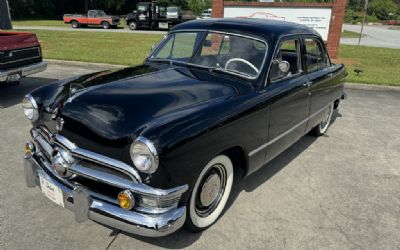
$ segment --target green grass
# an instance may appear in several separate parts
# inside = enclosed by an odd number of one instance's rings
[[[144,59],[148,54],[152,45],[161,40],[162,35],[127,33],[88,32],[70,31],[60,31],[34,30],[42,45],[43,54],[45,58],[52,59],[80,61],[127,65],[134,65],[142,63]]]
[[[376,48],[363,46],[341,45],[339,58],[337,61],[344,63],[346,65],[348,73],[348,82],[354,82],[370,84],[376,84],[387,85],[400,86],[400,49]],[[354,71],[355,67],[364,71],[361,73],[358,77]]]
[[[148,54],[152,45],[160,41],[163,35],[155,34],[119,33],[95,32],[61,31],[34,30],[42,44],[43,53],[45,58],[52,59],[81,61],[127,65],[134,65],[142,63],[144,59]],[[368,47],[363,46],[341,45],[339,59],[334,61],[343,63],[347,66],[348,76],[348,81],[360,83],[390,85],[400,86],[400,49],[392,49]],[[364,71],[358,77],[354,71],[355,67]]]
[[[341,35],[342,38],[359,38],[360,34],[361,33],[355,32],[344,30]]]
[[[66,27],[70,25],[64,24],[65,23],[61,20],[22,20],[20,21],[12,21],[12,24],[16,26],[39,26],[56,27]]]

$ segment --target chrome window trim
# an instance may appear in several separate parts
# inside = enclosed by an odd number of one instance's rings
[[[331,65],[331,63],[330,58],[325,45],[322,40],[322,43],[318,36],[312,35],[303,35],[303,38],[305,51],[305,53],[307,48],[306,45],[306,39],[311,39],[315,41],[319,46],[322,50],[324,58],[327,59],[326,63],[326,67],[322,68],[319,68],[319,66],[316,70],[310,71],[309,72],[307,66],[307,62],[305,59],[305,66],[304,64],[307,73],[312,73],[324,70],[324,69],[328,69]],[[305,55],[306,56],[307,52]]]
[[[234,72],[227,71],[227,73],[244,78],[250,80],[254,80],[258,78],[260,78],[259,77],[263,71],[269,50],[269,44],[267,40],[264,40],[260,38],[248,35],[239,34],[239,33],[221,31],[210,29],[182,29],[180,30],[175,30],[167,33],[164,37],[148,57],[147,59],[154,62],[156,58],[151,58],[155,51],[156,52],[158,48],[161,44],[163,40],[164,40],[171,34],[177,33],[194,32],[216,33],[218,34],[229,35],[255,40],[263,43],[267,46],[266,47],[263,60],[259,71],[257,75],[253,77],[249,77],[245,75],[241,74],[238,74]],[[208,67],[203,65],[194,64],[190,63],[186,63],[186,64],[195,66],[199,66],[205,68],[212,69],[212,67]],[[175,60],[167,59],[170,61],[178,63],[183,63],[185,62]],[[197,47],[196,50],[197,52]],[[192,57],[194,56],[193,54]]]
[[[281,36],[277,41],[275,45],[275,47],[266,73],[266,77],[264,83],[262,87],[265,88],[269,83],[269,78],[270,70],[272,66],[273,57],[275,56],[278,48],[282,41],[291,37],[297,37],[301,43],[302,44],[304,43],[304,39],[303,36],[312,35],[316,36],[314,35],[316,34],[308,33],[299,33],[297,34],[289,34]],[[303,57],[302,50],[301,48],[300,55],[302,59]],[[308,72],[304,71],[300,72],[303,74]]]
[[[300,122],[288,130],[279,135],[265,143],[253,150],[248,153],[249,158],[250,157],[254,155],[260,151],[276,142],[288,134],[293,131],[300,126],[323,111],[327,108],[328,108],[330,104],[328,104],[313,114],[309,116],[305,119]]]

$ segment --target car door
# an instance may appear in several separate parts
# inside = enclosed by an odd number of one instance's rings
[[[88,11],[87,22],[87,24],[91,25],[90,24],[94,25],[99,23],[98,22],[97,11],[93,10],[89,10],[91,11]]]
[[[334,86],[334,68],[331,64],[325,47],[322,40],[318,37],[311,35],[303,36],[303,47],[304,55],[303,59],[310,85],[311,96],[310,107],[310,119],[307,126],[307,130],[310,130],[320,122],[324,115],[323,111],[327,109],[333,97],[332,94],[333,93],[332,89]]]
[[[267,146],[266,161],[270,160],[304,135],[309,114],[310,100],[310,90],[307,76],[304,71],[301,56],[301,36],[294,36],[288,37],[281,41],[279,46],[275,54],[269,73],[267,91],[272,92],[274,97],[271,103],[271,108]],[[285,73],[285,65],[289,66],[289,70]]]

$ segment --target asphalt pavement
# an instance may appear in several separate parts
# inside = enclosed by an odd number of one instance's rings
[[[396,26],[378,25],[365,25],[363,29],[363,33],[364,35],[361,40],[360,45],[376,47],[393,48],[400,49],[400,29],[392,29]],[[350,31],[361,33],[361,25],[356,25],[344,24],[344,29]],[[358,44],[358,38],[341,38],[341,44],[356,45]]]
[[[25,118],[19,103],[22,97],[33,88],[50,83],[56,79],[98,70],[105,67],[66,66],[50,64],[48,70],[29,78],[24,79],[20,85],[0,85],[0,164],[0,249],[178,249],[182,248],[197,249],[399,249],[400,242],[400,91],[391,89],[376,91],[347,89],[348,99],[335,115],[333,122],[326,135],[319,138],[305,136],[258,172],[235,184],[227,211],[217,223],[203,233],[192,233],[182,230],[162,238],[146,238],[114,231],[90,221],[79,225],[74,220],[74,215],[53,203],[41,194],[39,188],[29,189],[25,186],[22,163],[23,147],[29,136],[30,123]]]

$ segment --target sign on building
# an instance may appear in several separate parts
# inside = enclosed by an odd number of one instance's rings
[[[328,41],[328,36],[329,30],[332,11],[332,8],[293,8],[287,7],[283,8],[275,7],[264,7],[242,6],[231,6],[227,7],[224,7],[224,17],[231,17],[254,18],[263,18],[275,20],[280,20],[302,24],[303,24],[316,30],[322,36],[323,40]]]

